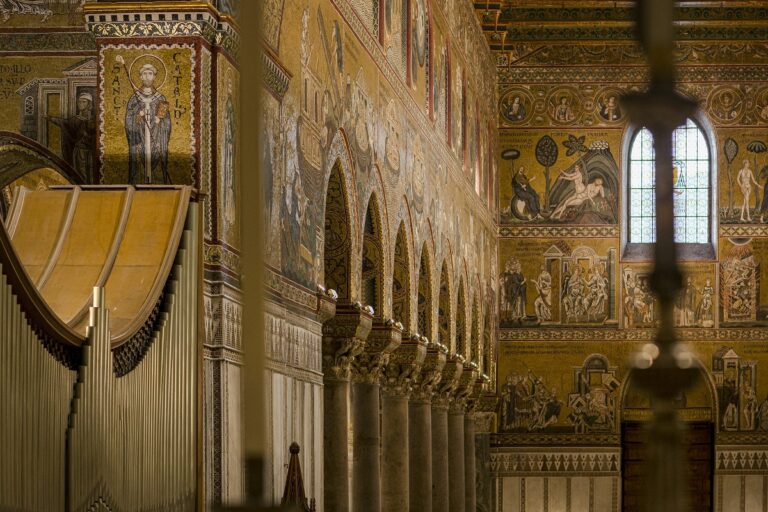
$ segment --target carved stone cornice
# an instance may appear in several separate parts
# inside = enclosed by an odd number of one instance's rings
[[[291,78],[291,74],[286,70],[275,56],[268,49],[263,49],[261,54],[263,85],[279,99],[283,99],[288,90]]]
[[[352,379],[356,382],[370,384],[378,383],[382,377],[384,368],[389,361],[391,354],[400,346],[402,338],[402,324],[391,320],[384,321],[379,319],[374,322],[367,339],[365,348],[362,353],[358,355],[352,363]]]
[[[413,335],[402,341],[389,357],[388,363],[384,368],[382,383],[382,392],[389,396],[410,396],[412,383],[419,374],[426,355],[427,345],[423,338],[418,335]]]
[[[457,384],[453,400],[450,405],[451,412],[456,413],[460,413],[467,412],[468,407],[472,405],[470,398],[475,389],[476,382],[478,379],[478,367],[476,363],[471,362],[464,365]]]
[[[426,337],[421,337],[426,345],[426,349],[425,358],[422,364],[420,373],[414,379],[412,386],[411,402],[431,402],[432,397],[435,388],[442,378],[442,372],[446,364],[448,348],[440,343],[430,343]]]
[[[443,408],[447,409],[454,398],[454,394],[458,385],[463,372],[465,358],[459,354],[454,354],[449,356],[443,369],[441,378],[434,390],[433,403],[433,407]]]
[[[336,305],[336,314],[323,324],[323,371],[325,380],[349,380],[351,363],[364,349],[366,340],[372,327],[372,311],[368,308],[363,307],[360,303]]]
[[[317,305],[316,312],[318,321],[323,324],[333,317],[336,315],[337,300],[338,296],[334,289],[330,289],[326,290],[320,286],[317,293]]]

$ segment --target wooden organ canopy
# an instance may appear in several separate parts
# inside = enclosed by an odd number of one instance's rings
[[[0,236],[0,434],[0,510],[45,511],[116,510],[188,510],[200,505],[201,429],[201,375],[199,210],[189,187],[71,186],[35,191],[17,189]]]

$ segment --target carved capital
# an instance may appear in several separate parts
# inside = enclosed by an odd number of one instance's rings
[[[475,388],[476,382],[478,378],[478,372],[477,365],[473,363],[469,363],[464,365],[457,384],[454,395],[454,399],[451,403],[451,412],[465,412],[469,411],[471,413],[474,405],[470,398]]]
[[[455,354],[448,357],[442,372],[441,378],[434,390],[433,401],[433,406],[438,407],[447,408],[453,400],[455,392],[463,371],[464,359],[460,354]]]
[[[435,388],[442,379],[442,372],[446,364],[448,351],[446,347],[438,343],[429,343],[426,338],[421,338],[427,345],[425,357],[419,374],[415,376],[412,386],[412,400],[422,402],[430,402],[432,398]]]
[[[427,345],[423,338],[416,334],[401,342],[394,352],[390,355],[388,364],[384,368],[382,383],[382,392],[391,396],[409,396],[411,392],[411,387],[414,380],[419,374],[426,355]]]
[[[355,357],[361,354],[365,347],[365,343],[371,329],[372,321],[372,315],[358,303],[353,305],[345,304],[336,306],[336,314],[323,324],[323,371],[325,380],[349,380],[351,365]]]
[[[352,364],[352,379],[356,382],[372,384],[380,382],[384,368],[388,363],[391,354],[401,345],[402,325],[391,320],[384,321],[375,320],[367,339],[364,351],[356,357]]]

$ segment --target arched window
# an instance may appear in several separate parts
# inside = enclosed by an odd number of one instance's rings
[[[673,132],[673,160],[675,239],[677,243],[694,244],[707,244],[711,242],[712,217],[712,166],[710,148],[704,132],[694,120],[689,120]],[[656,238],[655,171],[653,139],[649,130],[644,128],[636,132],[630,146],[629,161],[628,234],[627,240],[631,244],[655,243]]]

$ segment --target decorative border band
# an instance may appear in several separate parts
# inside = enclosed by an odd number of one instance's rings
[[[498,232],[500,238],[522,238],[545,237],[555,238],[560,237],[568,237],[581,238],[585,237],[594,238],[615,238],[619,237],[619,230],[618,226],[514,226],[500,226]]]
[[[655,339],[656,329],[581,328],[573,329],[531,328],[514,328],[512,329],[499,329],[498,338],[500,342],[533,341],[564,341],[568,342],[585,341],[628,341],[647,342]],[[768,341],[768,329],[762,328],[726,328],[712,329],[699,328],[695,329],[678,329],[678,337],[685,341],[709,341],[716,342],[749,341],[761,342]]]
[[[616,475],[620,472],[621,462],[621,456],[619,448],[610,448],[606,449],[594,448],[555,450],[551,448],[543,448],[539,450],[528,450],[506,449],[502,451],[496,449],[492,450],[490,460],[490,471],[497,476],[527,475],[538,474],[565,474]]]

